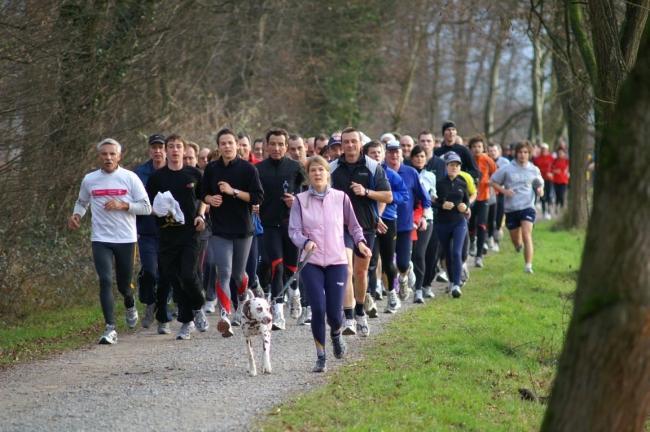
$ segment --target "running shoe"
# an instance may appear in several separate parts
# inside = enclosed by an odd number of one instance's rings
[[[158,324],[157,333],[162,335],[165,334],[171,334],[171,331],[169,322],[160,323],[160,321]]]
[[[499,243],[495,241],[491,247],[491,251],[494,252],[500,252],[500,248]]]
[[[310,323],[311,319],[311,311],[309,306],[302,308],[302,312],[300,317],[299,317],[296,324],[302,326],[308,324],[308,318]]]
[[[395,290],[391,290],[393,291],[388,291],[387,298],[388,298],[385,313],[389,313],[393,314],[397,312],[397,311],[401,306],[400,301]]]
[[[322,355],[318,355],[317,358],[314,368],[313,367],[312,372],[317,373],[322,373],[327,371],[326,360],[326,356],[327,355],[323,354]]]
[[[434,298],[435,296],[435,295],[431,286],[427,286],[423,287],[423,297],[426,298]]]
[[[137,325],[138,319],[138,312],[135,306],[126,309],[125,316],[126,323],[128,327],[128,328],[133,329]]]
[[[383,295],[384,291],[383,287],[383,283],[378,279],[376,284],[376,288],[374,294],[373,292],[373,296],[374,300],[378,301],[383,300]]]
[[[407,272],[408,276],[408,285],[411,290],[414,288],[416,281],[416,277],[414,271],[414,267],[412,262],[409,262],[409,267]]]
[[[111,325],[107,324],[105,327],[105,330],[99,340],[99,344],[116,344],[117,342],[117,333],[115,329],[115,325]]]
[[[283,303],[277,303],[273,305],[273,313],[272,330],[285,330],[286,326],[286,322],[283,313]]]
[[[155,303],[151,304],[146,305],[145,311],[145,315],[142,321],[142,327],[145,328],[149,328],[154,321],[155,319],[155,311],[156,307]]]
[[[411,290],[408,283],[408,275],[406,274],[401,274],[398,276],[399,290],[399,297],[402,301],[406,300],[411,293]]]
[[[176,339],[179,340],[189,340],[191,337],[191,332],[195,330],[195,325],[193,321],[189,321],[191,322],[183,323],[181,326],[177,334]]]
[[[332,335],[331,339],[333,348],[334,357],[338,359],[342,359],[347,351],[347,346],[344,340],[340,335],[342,334]]]
[[[530,263],[526,263],[528,264],[525,264],[524,272],[529,274],[533,274],[534,273],[533,271],[532,264]]]
[[[357,315],[355,316],[356,324],[356,329],[358,334],[363,337],[368,337],[369,333],[369,328],[367,320],[367,315]]]
[[[222,314],[217,324],[217,330],[221,333],[222,337],[227,338],[233,336],[234,334],[229,318],[225,315]]]
[[[302,313],[301,299],[300,292],[296,289],[293,295],[290,296],[290,315],[292,319],[299,319]]]
[[[205,313],[211,314],[216,312],[216,307],[217,301],[215,300],[207,300],[204,305],[203,309]]]
[[[515,250],[518,254],[519,253],[522,251],[523,247],[523,245],[519,245],[515,247]]]
[[[193,311],[194,321],[196,328],[199,332],[204,332],[208,330],[209,328],[209,322],[208,322],[204,312],[202,309],[198,309]]]
[[[367,315],[371,318],[377,318],[378,314],[377,313],[377,307],[375,303],[375,302],[370,294],[366,294],[364,302],[364,308]]]
[[[482,255],[486,255],[489,251],[489,249],[487,243],[483,243],[482,250]]]
[[[344,335],[356,335],[356,327],[355,320],[353,319],[345,319],[344,323],[344,327],[342,333]]]
[[[446,272],[447,271],[442,270],[435,276],[435,280],[438,282],[446,283],[449,282],[448,276]]]
[[[238,307],[235,312],[232,320],[231,325],[234,326],[238,327],[241,326],[242,318],[242,314],[241,309],[242,308]]]
[[[454,298],[460,298],[462,294],[462,292],[459,286],[455,285],[451,290],[451,296]]]
[[[475,260],[475,267],[479,268],[483,268],[484,266],[482,257],[476,257]]]
[[[414,303],[419,304],[423,304],[424,302],[423,291],[420,289],[415,291],[414,299]]]
[[[470,278],[470,275],[468,267],[466,262],[462,264],[461,278],[462,284],[466,283]]]
[[[469,255],[471,256],[475,256],[477,252],[477,245],[475,240],[471,240],[470,242],[469,249]]]

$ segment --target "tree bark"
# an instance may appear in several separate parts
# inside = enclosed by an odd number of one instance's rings
[[[529,35],[533,50],[533,55],[531,72],[531,76],[533,100],[533,106],[529,138],[534,141],[541,144],[543,141],[543,114],[544,102],[543,79],[543,65],[542,60],[544,56],[542,52],[543,48],[540,39],[540,28],[532,30],[531,34]]]
[[[503,45],[509,26],[509,20],[502,18],[499,22],[494,24],[493,27],[499,29],[495,43],[489,74],[489,81],[485,106],[484,115],[484,131],[487,141],[494,133],[494,116],[496,105],[496,96],[499,79],[501,58]]]
[[[647,186],[650,182],[650,152],[641,150],[650,134],[650,81],[650,38],[646,38],[635,67],[627,79],[601,142],[601,159],[596,180],[593,216],[589,224],[575,298],[574,310],[542,428],[543,431],[641,431],[650,408],[650,267],[648,259],[650,252],[650,230],[646,229],[650,216],[650,190]]]

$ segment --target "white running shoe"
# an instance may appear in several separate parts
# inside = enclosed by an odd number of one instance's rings
[[[449,282],[448,276],[445,270],[441,270],[435,277],[435,281],[445,283]]]
[[[423,304],[424,302],[423,291],[420,289],[415,291],[414,299],[414,303],[419,304]]]
[[[154,321],[155,319],[155,314],[156,304],[155,303],[146,305],[145,311],[145,315],[143,319],[141,324],[143,328],[149,328]]]
[[[300,318],[302,313],[301,298],[299,290],[294,290],[290,289],[290,291],[294,291],[293,295],[290,295],[290,314],[291,318],[296,319]]]
[[[135,306],[135,304],[133,307],[129,308],[126,309],[125,316],[126,323],[128,327],[128,328],[133,329],[137,325],[138,319],[138,312]]]
[[[283,312],[283,308],[284,304],[277,303],[273,305],[273,313],[272,330],[285,330],[286,327],[286,323]]]
[[[435,295],[431,286],[427,286],[423,287],[423,297],[426,298],[434,298],[435,296]]]
[[[524,272],[529,274],[533,274],[534,272],[533,273],[532,263],[527,263],[524,268]]]
[[[460,298],[462,294],[462,292],[459,286],[455,285],[451,290],[451,296],[454,298]]]
[[[475,256],[477,252],[477,247],[476,240],[470,240],[469,250],[468,252],[470,256]]]
[[[191,334],[194,330],[195,329],[195,325],[193,321],[190,321],[190,322],[182,324],[177,334],[176,339],[179,340],[188,340],[191,338]]]
[[[356,327],[355,320],[353,319],[345,319],[344,322],[344,327],[342,331],[343,336],[344,335],[356,335]]]
[[[105,330],[99,340],[99,344],[116,344],[117,342],[117,333],[115,330],[115,325],[110,325],[108,324],[105,326]]]
[[[210,314],[215,313],[216,311],[216,307],[217,301],[215,300],[207,300],[204,305],[203,308],[204,312]]]
[[[371,318],[377,318],[378,314],[377,307],[375,302],[372,297],[368,292],[365,297],[364,304],[364,308],[367,315]]]
[[[491,247],[491,251],[494,252],[500,252],[500,248],[499,243],[495,241]]]
[[[369,328],[367,320],[367,315],[363,315],[361,316],[357,315],[355,316],[356,324],[356,329],[358,334],[363,337],[368,337],[369,333]]]
[[[410,262],[407,274],[408,274],[408,285],[411,290],[414,288],[416,281],[416,277],[414,271],[414,266],[412,262]]]
[[[226,314],[222,314],[217,324],[217,330],[221,333],[222,337],[226,338],[230,337],[234,335],[230,321]]]
[[[378,278],[376,285],[376,289],[374,295],[374,300],[376,300],[378,301],[383,299],[383,294],[384,292],[383,285],[382,281]]]
[[[157,333],[162,335],[165,334],[171,334],[171,330],[170,327],[169,322],[160,323],[160,321],[158,324]]]
[[[233,326],[241,326],[242,318],[241,303],[240,305],[235,311],[231,324]]]
[[[475,260],[475,267],[479,268],[483,268],[484,266],[482,257],[476,257]]]
[[[404,301],[408,298],[412,291],[409,286],[408,275],[409,274],[399,274],[398,276],[399,292],[399,296],[400,300]]]
[[[300,317],[299,317],[297,321],[297,325],[303,326],[311,322],[311,309],[309,306],[302,308],[302,312]]]
[[[394,289],[393,291],[388,291],[387,296],[387,305],[385,311],[385,313],[392,313],[392,314],[396,313],[399,308],[401,307],[401,303]]]
[[[209,328],[209,322],[208,322],[204,312],[202,309],[198,309],[193,311],[194,321],[196,328],[199,332],[204,332],[208,330]]]

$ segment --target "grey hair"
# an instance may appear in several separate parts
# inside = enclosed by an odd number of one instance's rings
[[[121,154],[122,148],[121,144],[117,141],[115,139],[109,138],[104,138],[96,145],[97,151],[100,151],[102,146],[106,145],[107,144],[115,145],[117,148],[119,154]]]

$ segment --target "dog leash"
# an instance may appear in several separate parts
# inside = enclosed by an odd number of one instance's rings
[[[298,279],[299,274],[306,264],[308,260],[315,250],[313,249],[307,253],[303,259],[298,265],[296,270],[290,278],[286,282],[283,287],[281,291],[277,296],[273,298],[274,302],[283,297],[286,291],[291,285],[291,284]]]

